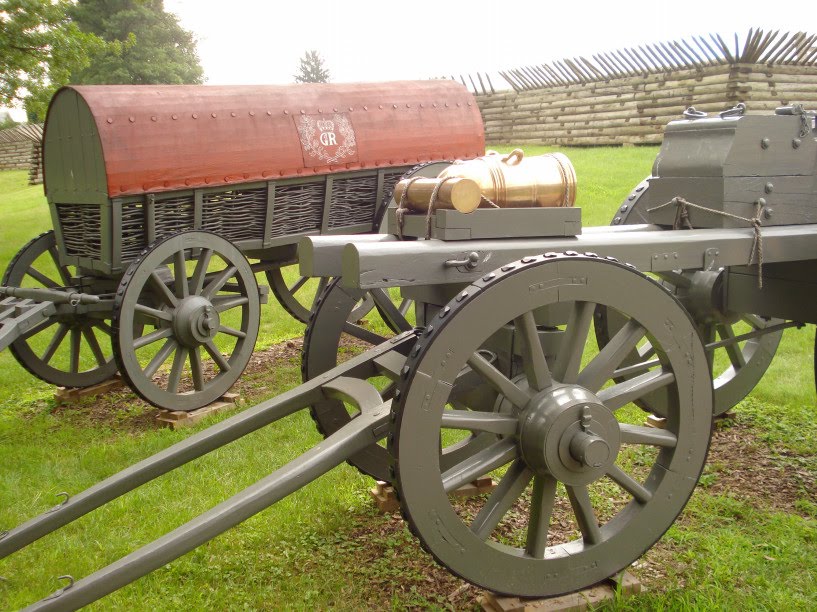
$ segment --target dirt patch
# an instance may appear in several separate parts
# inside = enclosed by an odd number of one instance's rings
[[[142,400],[126,386],[95,396],[89,396],[75,402],[56,405],[50,408],[51,415],[70,421],[75,426],[103,427],[118,431],[137,433],[158,428],[156,418],[160,410]],[[251,405],[270,396],[272,390],[280,384],[274,378],[280,367],[299,366],[303,344],[303,338],[295,338],[274,345],[266,349],[254,352],[242,376],[230,391],[238,393],[243,405]],[[343,360],[371,347],[367,343],[344,335],[341,342]],[[162,387],[166,386],[168,373],[166,367],[152,379]],[[43,401],[34,405],[28,415],[48,410],[51,402]],[[212,365],[205,365],[205,378],[212,376]]]
[[[771,449],[757,438],[749,425],[741,421],[739,413],[728,426],[718,427],[713,436],[706,468],[700,484],[711,494],[728,494],[744,501],[759,509],[780,511],[790,513],[800,513],[795,504],[798,499],[805,498],[817,502],[817,479],[815,473],[797,465],[796,456],[783,450]]]

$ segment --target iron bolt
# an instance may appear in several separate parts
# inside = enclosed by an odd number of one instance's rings
[[[794,149],[798,149],[800,146],[802,142],[799,138],[795,138],[792,142],[792,146]]]
[[[760,143],[762,149],[768,149],[770,145],[770,139],[768,138],[763,138]]]
[[[766,194],[769,194],[773,192],[774,186],[771,182],[767,183],[766,184],[764,190]]]

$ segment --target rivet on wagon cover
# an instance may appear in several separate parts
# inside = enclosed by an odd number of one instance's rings
[[[65,87],[56,93],[50,105],[45,127],[44,158],[46,191],[49,197],[87,203],[128,195],[283,178],[416,163],[436,159],[471,158],[485,153],[482,118],[471,93],[454,81],[432,80],[380,83],[308,84],[275,86],[115,85]]]

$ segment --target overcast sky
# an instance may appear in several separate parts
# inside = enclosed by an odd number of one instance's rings
[[[713,33],[731,37],[737,32],[742,42],[751,27],[789,31],[814,30],[813,12],[804,11],[806,4],[748,0],[723,2],[687,1],[544,1],[503,0],[437,1],[341,1],[165,0],[165,8],[178,16],[183,26],[196,34],[200,58],[209,84],[283,84],[293,82],[299,59],[307,49],[317,49],[324,59],[333,81],[376,81],[488,72],[647,43]]]

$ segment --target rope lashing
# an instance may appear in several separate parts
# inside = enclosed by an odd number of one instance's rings
[[[763,288],[763,248],[761,228],[762,224],[761,216],[764,206],[760,201],[755,203],[755,215],[751,218],[742,217],[728,212],[710,208],[690,202],[681,197],[675,197],[671,201],[646,210],[650,213],[671,206],[676,206],[676,215],[672,229],[694,229],[689,218],[689,209],[694,209],[747,223],[752,228],[754,236],[749,258],[747,265],[757,264],[758,269],[758,288]]]

